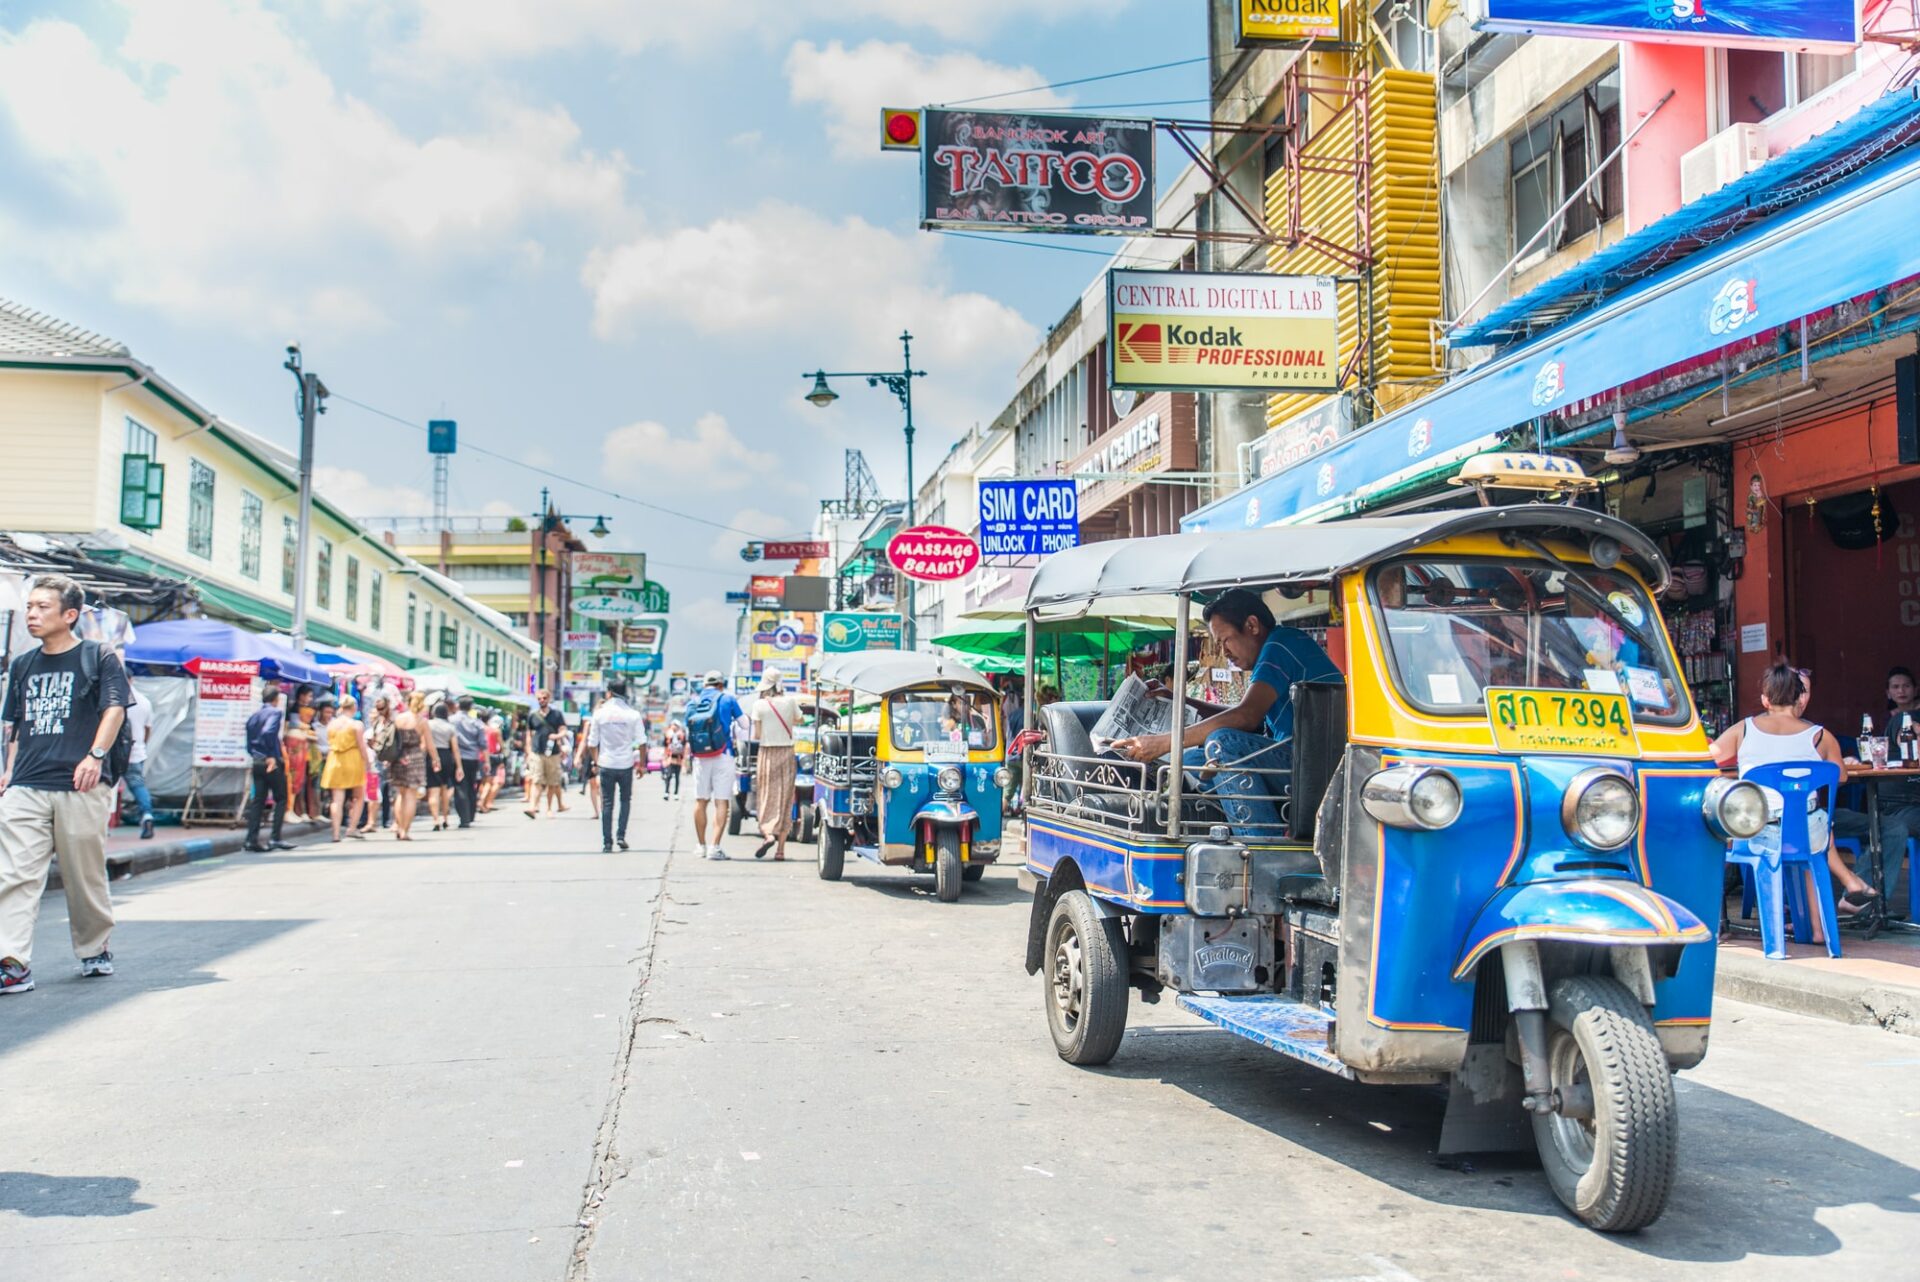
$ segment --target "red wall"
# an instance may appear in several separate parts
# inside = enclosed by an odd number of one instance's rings
[[[1632,232],[1680,208],[1680,157],[1707,138],[1706,51],[1677,45],[1623,43],[1620,48],[1622,95],[1621,127],[1623,137],[1638,127],[1670,88],[1676,94],[1643,129],[1628,148],[1624,159],[1627,230]]]

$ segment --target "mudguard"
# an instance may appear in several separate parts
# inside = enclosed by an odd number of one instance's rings
[[[1710,940],[1714,933],[1691,912],[1673,900],[1633,881],[1588,878],[1510,886],[1496,893],[1482,909],[1465,937],[1466,943],[1452,976],[1457,982],[1470,979],[1478,962],[1487,952],[1509,942],[1551,940],[1603,945],[1692,944]]]
[[[923,821],[930,821],[941,826],[970,825],[978,822],[978,815],[974,808],[962,800],[953,800],[936,797],[922,805],[915,815],[916,826]]]

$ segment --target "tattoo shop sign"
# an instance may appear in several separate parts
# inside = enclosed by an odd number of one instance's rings
[[[936,228],[1144,235],[1154,231],[1154,121],[1147,119],[1004,112],[928,109],[922,143],[923,227]]]

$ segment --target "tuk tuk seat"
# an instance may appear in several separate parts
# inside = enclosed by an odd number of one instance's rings
[[[1058,767],[1065,780],[1073,782],[1095,781],[1104,768],[1091,760],[1096,757],[1113,762],[1111,769],[1122,776],[1116,783],[1111,778],[1099,781],[1108,786],[1123,786],[1136,793],[1150,789],[1147,769],[1112,753],[1096,753],[1089,731],[1110,706],[1104,701],[1057,702],[1040,709],[1049,735],[1045,751],[1070,760],[1061,760]],[[1166,805],[1159,800],[1138,817],[1128,795],[1116,791],[1071,789],[1073,796],[1053,796],[1052,801],[1132,829],[1166,827]],[[1208,824],[1227,821],[1223,808],[1200,789],[1199,782],[1189,771],[1182,806],[1182,821],[1191,824]]]
[[[823,730],[820,736],[820,750],[821,755],[842,756],[849,755],[849,738],[851,741],[851,755],[856,758],[873,758],[877,753],[878,732],[861,731]]]

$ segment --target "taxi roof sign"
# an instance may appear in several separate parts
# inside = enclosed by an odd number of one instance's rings
[[[886,151],[918,151],[921,147],[921,113],[920,109],[881,108],[881,150]]]
[[[1449,483],[1479,489],[1499,488],[1546,491],[1559,494],[1589,490],[1597,487],[1598,482],[1587,476],[1579,464],[1571,460],[1544,454],[1516,452],[1495,452],[1478,455],[1468,460]]]

